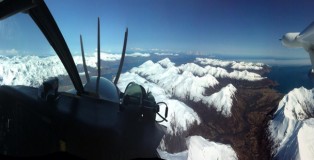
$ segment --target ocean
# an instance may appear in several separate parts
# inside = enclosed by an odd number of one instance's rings
[[[298,88],[303,86],[305,88],[310,89],[314,88],[314,77],[309,76],[309,72],[311,67],[310,65],[306,65],[302,66],[272,66],[271,68],[271,72],[266,75],[270,80],[276,81],[279,85],[274,88],[275,89],[282,93],[287,94],[287,93],[295,88]]]
[[[314,76],[309,76],[309,72],[311,68],[311,63],[309,58],[273,58],[269,57],[259,58],[244,58],[232,57],[228,56],[226,57],[220,57],[221,59],[238,61],[255,62],[253,63],[258,62],[263,63],[271,67],[271,69],[270,73],[262,76],[264,76],[278,83],[278,86],[277,86],[273,88],[277,90],[281,93],[286,94],[295,88],[305,87],[304,88],[310,89],[314,88]]]

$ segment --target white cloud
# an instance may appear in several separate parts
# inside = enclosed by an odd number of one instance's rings
[[[142,48],[131,48],[131,50],[138,51],[144,51],[144,49]]]
[[[168,53],[154,53],[155,55],[162,56],[178,56],[180,54]]]
[[[18,54],[18,51],[15,49],[10,49],[6,50],[0,50],[0,54],[3,55],[14,55]]]
[[[126,54],[126,56],[133,57],[148,57],[151,55],[148,53],[144,53],[134,52],[136,53]]]
[[[130,51],[138,52],[142,52],[155,53],[153,52],[165,53],[176,52],[168,49],[151,48],[149,50],[148,48],[144,48],[134,47],[129,49],[131,50]]]
[[[106,61],[117,61],[121,59],[121,54],[117,54],[107,53],[101,52],[100,55],[101,60]],[[86,61],[86,64],[91,67],[97,67],[97,53],[95,52],[93,56],[90,55],[85,57]],[[148,53],[144,53],[134,52],[136,53],[127,54],[124,56],[129,57],[148,57],[151,55]],[[82,57],[77,55],[78,56],[73,56],[73,58],[76,64],[82,64]]]

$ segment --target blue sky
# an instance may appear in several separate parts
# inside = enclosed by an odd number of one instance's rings
[[[95,52],[96,45],[97,17],[101,18],[101,47],[103,51],[121,52],[125,28],[129,27],[129,32],[128,51],[137,48],[141,48],[145,50],[157,48],[183,52],[191,51],[212,54],[225,54],[237,56],[298,57],[308,57],[307,53],[301,49],[288,49],[282,46],[278,39],[286,32],[297,32],[301,31],[314,20],[313,2],[309,1],[282,0],[270,1],[257,1],[205,0],[111,0],[85,1],[81,0],[45,0],[64,36],[72,53],[76,54],[80,53],[79,36],[82,33],[86,52],[91,53]],[[38,54],[52,52],[51,48],[44,39],[42,35],[26,14],[15,16],[0,22],[0,52],[9,51],[22,53],[21,51]]]

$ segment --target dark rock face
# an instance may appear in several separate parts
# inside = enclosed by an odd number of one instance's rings
[[[228,79],[219,79],[220,84],[214,88],[208,88],[205,94],[209,95],[220,90],[224,86],[231,83],[238,89],[233,100],[232,113],[232,117],[226,117],[216,111],[214,107],[209,107],[202,103],[189,100],[180,99],[197,112],[201,119],[202,123],[200,125],[194,124],[185,132],[180,135],[186,137],[194,135],[200,135],[209,140],[226,144],[230,144],[237,154],[238,158],[247,160],[256,159],[271,159],[270,142],[268,139],[267,126],[268,122],[271,118],[272,113],[275,111],[277,106],[283,95],[272,89],[276,84],[272,81],[268,79],[253,82]],[[172,148],[169,152],[176,152],[180,150],[179,148]],[[165,139],[165,143],[172,143],[171,138]],[[176,136],[176,141],[179,139]],[[181,147],[182,150],[185,147]]]
[[[266,88],[257,89],[247,88],[238,88],[237,92],[234,98],[234,103],[232,109],[232,116],[227,118],[223,116],[214,109],[199,103],[187,102],[199,115],[201,118],[203,123],[199,126],[193,126],[189,131],[189,135],[200,135],[213,141],[220,142],[226,144],[230,144],[237,154],[239,159],[270,159],[271,153],[267,133],[267,124],[271,117],[272,112],[278,104],[282,96],[272,89]]]

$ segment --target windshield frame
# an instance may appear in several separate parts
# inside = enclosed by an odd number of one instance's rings
[[[84,91],[83,85],[71,53],[57,24],[47,6],[43,0],[34,1],[32,0],[17,1],[9,0],[5,0],[0,3],[0,20],[8,17],[20,12],[27,12],[33,20],[44,35],[57,54],[62,63],[66,70],[76,90],[78,95],[81,95]]]

